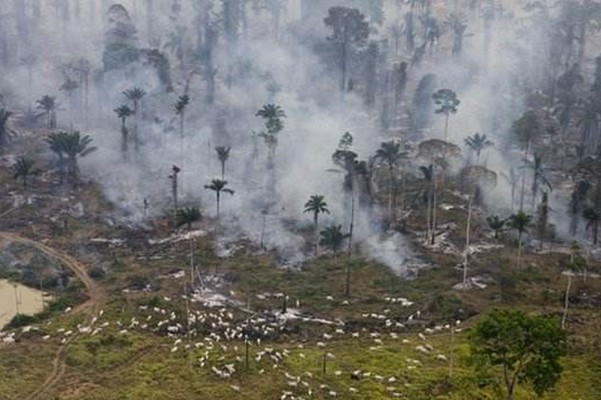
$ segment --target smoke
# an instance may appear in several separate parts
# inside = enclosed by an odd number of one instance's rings
[[[348,231],[349,221],[348,198],[342,189],[343,175],[331,171],[334,167],[331,157],[344,131],[354,134],[354,150],[365,161],[389,134],[382,132],[378,112],[366,107],[359,94],[339,95],[339,72],[318,57],[316,36],[324,38],[323,16],[311,19],[318,27],[295,20],[298,10],[286,15],[292,21],[275,36],[268,10],[247,11],[248,28],[234,45],[221,38],[213,53],[216,77],[215,105],[206,104],[209,82],[193,48],[199,26],[198,11],[191,2],[182,2],[178,13],[162,1],[151,10],[134,0],[122,3],[137,31],[135,44],[140,49],[158,49],[170,58],[172,87],[162,82],[156,70],[146,59],[110,72],[102,71],[105,34],[110,24],[106,18],[106,1],[90,1],[80,5],[80,17],[65,21],[61,10],[44,7],[42,20],[27,47],[14,52],[23,58],[27,52],[38,56],[33,68],[32,94],[27,89],[28,67],[14,62],[1,85],[17,95],[23,108],[34,99],[46,93],[59,96],[64,108],[59,111],[59,123],[66,128],[70,123],[92,136],[99,150],[81,161],[83,174],[101,183],[107,197],[117,206],[124,222],[143,225],[150,218],[165,214],[172,206],[170,174],[172,164],[180,167],[179,186],[180,204],[201,207],[205,216],[215,216],[215,193],[203,187],[222,174],[214,146],[232,146],[231,155],[226,164],[226,181],[235,194],[221,195],[222,223],[225,227],[220,247],[245,237],[279,253],[284,265],[299,265],[311,251],[298,229],[311,225],[311,215],[302,213],[304,204],[311,194],[323,194],[332,213],[321,217],[320,225],[343,224]],[[462,102],[456,115],[451,116],[449,139],[462,147],[464,138],[476,132],[487,134],[497,145],[483,156],[488,167],[499,174],[518,164],[521,156],[506,151],[511,124],[526,108],[517,88],[521,81],[538,76],[541,66],[541,50],[548,44],[544,29],[533,29],[527,38],[513,28],[518,20],[528,27],[538,24],[518,16],[494,21],[488,49],[484,51],[484,34],[478,18],[472,16],[462,58],[452,58],[448,51],[452,37],[447,32],[438,52],[410,70],[404,104],[407,108],[418,81],[430,72],[438,76],[438,86],[455,90]],[[412,253],[403,235],[384,236],[375,220],[379,213],[357,205],[354,238],[365,253],[403,276]],[[58,91],[63,75],[60,65],[83,56],[92,64],[89,119],[82,118],[82,109],[71,112],[64,94]],[[120,122],[112,109],[128,103],[121,92],[134,86],[142,87],[148,94],[143,98],[137,132],[142,144],[137,154],[130,148],[130,162],[123,161]],[[252,133],[263,129],[263,121],[254,114],[265,103],[279,104],[286,113],[284,130],[280,133],[274,162],[276,179],[268,179],[266,145]],[[180,72],[177,58],[164,47],[166,38],[178,25],[186,28],[184,62],[198,67],[193,74]],[[505,212],[511,209],[509,187],[499,175],[497,188],[485,197],[492,211]],[[174,114],[175,100],[187,90],[191,100],[185,115],[184,138],[179,137],[179,117]],[[433,116],[432,136],[441,138],[444,121],[441,116]],[[382,40],[394,22],[390,17],[373,37]],[[264,214],[266,200],[276,200],[277,205]],[[131,135],[134,129],[134,117],[127,122]],[[460,169],[462,160],[451,168]],[[221,12],[217,4],[212,11]],[[378,65],[383,71],[389,65]]]

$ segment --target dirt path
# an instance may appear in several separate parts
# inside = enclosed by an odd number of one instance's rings
[[[46,255],[59,261],[72,271],[85,286],[89,296],[88,300],[73,310],[71,314],[83,313],[87,314],[89,319],[88,324],[95,317],[97,317],[105,300],[105,294],[101,287],[89,277],[85,266],[70,256],[45,245],[39,242],[23,237],[13,233],[4,232],[0,232],[0,239],[30,245]],[[77,334],[72,337],[58,349],[52,362],[52,372],[40,386],[37,390],[26,398],[28,400],[38,399],[59,383],[63,376],[65,371],[65,365],[64,361],[66,354],[67,347],[77,336]]]

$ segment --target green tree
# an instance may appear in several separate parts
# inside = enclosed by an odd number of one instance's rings
[[[513,400],[516,384],[531,384],[535,392],[540,396],[552,388],[559,381],[562,371],[560,358],[566,354],[566,341],[567,335],[554,318],[543,316],[530,316],[521,311],[501,310],[493,310],[475,326],[469,337],[471,352],[479,368],[490,367],[502,370],[502,381],[505,388],[507,400]]]
[[[365,16],[357,9],[344,7],[331,7],[328,11],[328,15],[324,20],[325,25],[333,31],[327,39],[337,47],[340,62],[341,78],[341,89],[343,93],[347,90],[347,67],[349,55],[354,48],[364,46],[369,36],[369,23],[365,20]]]
[[[321,238],[319,242],[320,245],[327,247],[335,254],[337,254],[341,248],[343,244],[345,239],[349,238],[349,234],[343,234],[341,225],[333,225],[326,228],[320,232]]]
[[[189,95],[185,94],[180,96],[174,106],[176,114],[180,117],[180,137],[183,138],[185,132],[184,128],[185,120],[185,112],[188,105],[189,105],[190,99]]]
[[[29,176],[37,174],[38,171],[35,168],[35,163],[33,160],[23,157],[19,157],[16,162],[12,166],[14,180],[21,178],[22,182],[24,188],[27,188],[27,179]]]
[[[48,95],[44,95],[41,99],[37,100],[37,108],[43,111],[42,115],[46,115],[46,121],[48,129],[54,129],[57,125],[56,116],[56,112],[59,106],[57,102],[56,103],[56,98]]]
[[[531,148],[533,143],[540,134],[542,129],[539,119],[534,111],[527,111],[517,120],[512,124],[512,130],[517,137],[519,143],[524,150],[524,160],[528,160],[529,158]],[[525,182],[526,176],[522,173],[522,184],[520,198],[520,210],[523,210],[525,191]]]
[[[314,227],[317,232],[318,228],[318,219],[320,213],[324,213],[329,214],[330,212],[324,199],[324,195],[312,195],[306,203],[304,212],[313,214]]]
[[[476,155],[477,162],[479,162],[480,156],[485,149],[495,145],[492,141],[488,140],[487,135],[485,134],[474,133],[473,135],[466,138],[464,140],[465,145]]]
[[[445,114],[445,122],[444,137],[446,142],[448,136],[448,132],[449,118],[451,114],[456,114],[458,110],[458,107],[461,101],[457,98],[457,94],[453,90],[449,89],[440,89],[432,95],[435,105],[439,107],[435,111],[436,114]]]
[[[529,228],[532,222],[532,216],[526,214],[521,210],[516,214],[514,214],[509,217],[508,224],[513,230],[517,231],[518,235],[518,245],[517,266],[520,267],[521,266],[521,262],[523,243],[523,234],[528,232],[528,228]]]
[[[138,128],[138,122],[140,118],[140,105],[143,98],[146,94],[146,91],[143,89],[138,87],[134,87],[124,91],[123,94],[127,99],[131,101],[133,105],[134,123],[134,142],[135,150],[137,151],[139,147]]]
[[[114,110],[121,122],[121,135],[122,143],[121,148],[124,160],[127,161],[128,150],[129,132],[126,125],[126,120],[133,115],[133,110],[126,105],[122,105]]]
[[[319,235],[318,222],[319,214],[322,213],[331,214],[324,199],[324,195],[312,195],[309,199],[305,204],[304,213],[313,213],[314,229],[316,238],[315,241],[315,252],[317,255],[319,244],[318,233]]]
[[[227,181],[218,179],[213,179],[209,185],[205,185],[205,189],[208,189],[214,191],[216,195],[217,217],[219,217],[220,213],[220,201],[221,193],[227,193],[232,195],[236,192],[226,187],[228,183]]]
[[[546,169],[543,164],[542,154],[535,154],[533,160],[524,160],[524,167],[532,171],[533,177],[531,189],[532,193],[532,208],[534,211],[538,192],[541,184],[545,186],[550,190],[552,190],[552,186],[550,182],[546,176]]]
[[[229,158],[231,149],[231,147],[227,147],[219,146],[215,148],[218,158],[221,165],[221,179],[224,180],[225,178],[225,167],[226,163]]]
[[[395,175],[395,169],[407,156],[407,152],[401,151],[401,144],[392,140],[387,142],[383,142],[380,147],[376,152],[375,156],[377,160],[384,163],[387,167],[389,176],[388,199],[388,221],[389,227],[393,219],[393,204],[396,204]]]
[[[269,169],[273,167],[273,160],[278,142],[278,135],[284,128],[284,119],[286,115],[283,109],[279,106],[275,104],[266,104],[256,112],[256,116],[264,119],[266,130],[258,133],[258,136],[262,138],[269,150],[268,165]]]
[[[78,163],[78,159],[87,156],[98,149],[95,147],[91,146],[92,138],[87,135],[82,135],[77,131],[70,133],[64,132],[52,133],[45,139],[50,148],[59,158],[59,167],[61,170],[61,176],[65,171],[72,180],[76,180],[79,170]]]
[[[186,225],[188,230],[192,230],[192,224],[200,220],[201,218],[201,213],[198,207],[186,207],[178,209],[177,214],[177,226]]]
[[[498,240],[500,234],[505,226],[505,225],[507,221],[503,219],[496,215],[492,216],[488,216],[486,220],[489,226],[494,232],[494,236],[495,240]]]

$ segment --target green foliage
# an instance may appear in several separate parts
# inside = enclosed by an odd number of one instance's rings
[[[470,335],[471,352],[475,360],[480,367],[484,366],[499,367],[503,370],[503,380],[507,393],[507,398],[511,400],[516,386],[520,383],[532,385],[535,391],[539,396],[552,388],[560,378],[562,370],[560,363],[560,357],[566,354],[566,332],[561,329],[557,321],[553,318],[542,316],[530,316],[521,311],[494,310],[478,323]]]
[[[464,139],[465,145],[475,153],[477,158],[481,157],[480,156],[482,151],[489,147],[494,145],[494,143],[488,139],[486,134],[475,133],[475,134]]]
[[[520,119],[516,120],[513,124],[512,129],[514,133],[517,137],[523,148],[529,148],[535,138],[539,136],[542,129],[541,125],[539,121],[538,117],[534,111],[531,110],[524,113]]]
[[[312,195],[306,203],[304,212],[306,213],[310,212],[313,213],[314,217],[315,224],[317,224],[318,216],[321,213],[325,213],[329,214],[330,212],[324,199],[324,195]]]
[[[435,104],[439,107],[434,111],[438,114],[443,114],[448,115],[457,113],[460,101],[457,97],[457,95],[453,90],[444,88],[439,90],[432,95]]]
[[[528,232],[528,229],[532,223],[532,216],[527,214],[520,210],[517,214],[514,214],[509,217],[508,224],[511,228],[515,230],[521,235]]]
[[[357,9],[344,7],[331,7],[328,11],[328,15],[324,20],[325,25],[332,30],[332,34],[327,39],[333,42],[345,46],[354,45],[359,46],[363,46],[369,37],[369,23],[365,20],[365,16]]]
[[[193,223],[201,219],[201,213],[199,208],[195,207],[187,207],[185,208],[181,208],[177,210],[177,226],[187,225],[189,231],[192,227],[192,223]]]
[[[34,324],[34,323],[39,322],[37,318],[33,316],[22,314],[16,314],[7,325],[6,328],[10,329],[14,329]]]
[[[498,239],[500,234],[505,226],[506,222],[508,222],[504,219],[501,219],[499,216],[495,215],[493,216],[489,216],[486,220],[490,228],[494,231],[495,235],[495,239]]]
[[[175,104],[174,108],[177,115],[182,115],[189,104],[190,100],[190,99],[189,95],[185,94],[181,96],[180,96]]]
[[[321,238],[319,244],[328,248],[335,253],[339,251],[345,239],[349,238],[350,234],[343,234],[341,225],[333,225],[326,228],[320,232]]]
[[[14,179],[16,180],[20,178],[22,179],[23,187],[26,188],[27,186],[27,179],[30,175],[34,175],[38,172],[35,168],[35,163],[33,160],[23,157],[19,157],[14,165],[12,165],[13,175]]]

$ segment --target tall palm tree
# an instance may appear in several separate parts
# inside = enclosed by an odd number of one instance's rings
[[[175,104],[175,108],[176,116],[177,114],[180,118],[180,135],[183,139],[184,135],[185,112],[187,107],[189,105],[190,99],[189,95],[185,94],[181,96],[180,96]]]
[[[598,243],[598,238],[599,224],[601,217],[597,211],[593,207],[588,207],[583,211],[583,216],[587,222],[587,227],[586,225],[588,231],[592,232],[593,237],[593,241],[595,245]]]
[[[134,144],[137,152],[139,146],[138,130],[139,110],[141,101],[146,94],[146,91],[143,89],[138,87],[134,87],[124,91],[123,94],[125,97],[133,103],[134,123]]]
[[[408,154],[401,150],[401,144],[392,140],[390,141],[381,143],[381,147],[376,151],[375,158],[385,164],[388,168],[389,177],[388,204],[388,221],[389,227],[393,219],[393,206],[396,202],[395,195],[395,177],[394,170]]]
[[[56,112],[58,108],[58,103],[56,102],[56,98],[48,95],[44,95],[41,99],[37,100],[37,104],[38,104],[37,108],[43,111],[43,115],[46,115],[47,125],[48,129],[52,129],[56,128],[57,121],[56,120]]]
[[[343,234],[341,225],[331,225],[320,232],[321,238],[319,244],[327,247],[336,255],[342,247],[344,240],[348,238],[350,234]]]
[[[317,232],[318,226],[318,218],[320,213],[331,214],[324,199],[324,195],[312,195],[306,203],[304,212],[306,213],[310,212],[313,213],[314,227]]]
[[[495,215],[493,216],[489,216],[486,220],[489,226],[494,232],[494,236],[495,240],[498,240],[500,234],[505,226],[506,222],[508,222],[504,219],[501,219],[499,216]]]
[[[27,178],[31,175],[37,174],[37,170],[35,168],[35,163],[33,160],[23,157],[19,157],[16,162],[12,167],[14,175],[13,176],[15,180],[20,179],[21,177],[24,189],[28,188],[27,187]]]
[[[67,175],[75,180],[79,171],[78,163],[78,159],[86,156],[97,150],[97,147],[91,146],[92,140],[88,135],[82,135],[77,131],[70,133],[66,132],[52,133],[45,139],[49,145],[51,150],[59,156],[59,165],[62,172],[66,166]]]
[[[231,147],[217,146],[219,147],[215,147],[216,153],[221,165],[221,179],[224,180],[225,178],[225,165],[229,157],[231,149]]]
[[[200,220],[201,219],[201,215],[200,211],[198,207],[186,207],[178,209],[177,214],[177,225],[179,226],[186,225],[188,230],[192,230],[192,224]]]
[[[113,110],[121,121],[122,125],[121,124],[122,144],[122,151],[124,160],[127,161],[128,145],[128,137],[129,133],[126,124],[126,120],[133,115],[133,110],[126,105],[121,105],[121,106]]]
[[[518,232],[518,245],[517,266],[520,267],[521,265],[522,250],[523,244],[523,234],[528,232],[528,228],[529,228],[532,222],[532,216],[526,214],[521,210],[516,214],[510,216],[508,221],[510,227]]]
[[[209,185],[205,185],[205,189],[208,189],[214,191],[216,195],[217,217],[219,217],[220,213],[220,197],[222,192],[232,195],[236,192],[226,187],[228,183],[227,181],[218,179],[213,179]]]
[[[466,146],[475,153],[477,161],[478,163],[482,152],[487,148],[494,145],[493,141],[488,140],[487,135],[485,134],[474,133],[473,135],[466,138],[464,140]]]
[[[11,132],[8,127],[8,122],[13,113],[3,108],[0,108],[0,147],[4,147],[7,144],[9,136]]]
[[[266,130],[259,133],[259,135],[264,141],[270,151],[269,164],[271,167],[273,163],[273,159],[278,142],[278,133],[284,129],[284,124],[283,119],[287,117],[284,111],[280,106],[273,104],[266,104],[256,112],[256,116],[264,119]]]
[[[532,209],[535,209],[537,195],[541,184],[545,185],[552,192],[552,186],[550,182],[546,176],[546,169],[543,164],[543,159],[541,154],[535,154],[533,160],[524,160],[524,167],[532,171],[533,177],[531,190],[532,192]]]
[[[304,213],[313,213],[314,228],[315,236],[315,254],[319,253],[318,252],[319,242],[318,236],[319,232],[318,227],[318,219],[320,213],[324,213],[331,214],[324,199],[324,195],[312,195],[309,199],[305,204]]]

